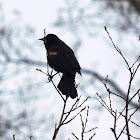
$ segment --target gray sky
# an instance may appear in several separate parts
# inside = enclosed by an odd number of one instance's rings
[[[35,39],[37,39],[43,36],[43,29],[46,28],[47,33],[55,33],[60,36],[61,39],[69,45],[71,45],[74,40],[72,36],[70,31],[61,28],[59,29],[52,26],[50,25],[56,20],[57,16],[57,13],[59,8],[65,6],[65,3],[61,0],[57,0],[53,1],[49,0],[29,0],[20,1],[16,0],[4,0],[3,3],[4,10],[7,15],[7,22],[10,20],[14,19],[12,12],[14,10],[18,10],[21,14],[21,19],[18,24],[25,25],[23,24],[28,24],[32,26],[36,29]],[[115,73],[114,71],[117,71],[121,69],[121,70],[118,77],[117,76],[116,82],[121,85],[122,89],[125,89],[127,85],[127,81],[128,77],[127,75],[128,73],[124,63],[120,63],[121,58],[118,53],[114,50],[110,48],[106,42],[106,40],[109,40],[104,29],[104,25],[102,25],[102,29],[100,31],[100,35],[95,38],[88,38],[86,34],[85,36],[85,31],[81,31],[81,35],[83,39],[84,38],[82,46],[78,51],[78,58],[80,63],[82,67],[86,68],[93,69],[98,72],[105,76],[109,75],[110,78],[114,77]],[[104,139],[112,140],[114,138],[113,134],[110,130],[113,124],[113,120],[111,115],[105,110],[103,110],[97,115],[100,117],[99,121],[95,122],[92,117],[93,113],[98,113],[100,112],[94,112],[94,108],[93,111],[90,115],[90,122],[89,126],[97,126],[98,130],[95,131],[97,135],[95,136],[95,140],[99,140]],[[80,123],[76,120],[66,129],[70,130],[74,130],[78,133],[76,126],[75,128],[75,123],[81,127]],[[117,44],[118,39],[117,35],[116,37],[117,32],[113,30],[110,30],[114,40]],[[43,109],[44,104],[42,104],[43,100],[41,100],[39,106]],[[38,49],[41,47],[44,49],[43,43],[40,43]],[[120,84],[119,79],[123,76],[122,81]],[[83,80],[81,79],[83,78],[79,77],[78,81]],[[94,92],[89,88],[88,91],[90,92]],[[57,106],[59,103],[59,101],[56,101]],[[118,125],[122,126],[121,125],[121,120]],[[59,109],[58,105],[55,110]],[[96,65],[98,69],[95,69]],[[125,138],[123,137],[122,136],[122,140]],[[100,62],[100,65],[97,63]],[[53,101],[53,99],[49,102]],[[83,77],[85,77],[84,74]],[[135,37],[134,40],[136,39]],[[110,68],[111,65],[111,70]]]

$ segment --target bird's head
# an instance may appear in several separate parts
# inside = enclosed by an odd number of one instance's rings
[[[45,37],[38,40],[44,41],[44,42],[46,49],[49,49],[51,46],[59,41],[59,38],[55,35],[53,34],[49,34]]]
[[[58,38],[56,35],[52,34],[49,34],[45,37],[38,40],[45,41],[46,41],[47,44],[51,44],[59,39]]]

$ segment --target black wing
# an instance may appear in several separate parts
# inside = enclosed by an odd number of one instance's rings
[[[53,45],[48,51],[48,53],[51,52],[58,52],[53,54],[55,55],[48,54],[48,59],[49,65],[57,71],[64,73],[66,72],[68,73],[79,72],[77,73],[81,74],[80,69],[81,69],[79,64],[74,54],[74,53],[71,48],[68,47],[64,42],[60,40],[60,41],[54,44]]]

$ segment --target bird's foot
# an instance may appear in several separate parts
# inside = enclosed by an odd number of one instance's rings
[[[53,78],[57,73],[58,75],[58,71],[56,74],[52,75],[48,74],[48,82],[47,83],[51,82]]]
[[[48,82],[47,83],[51,82],[54,76],[55,75],[48,75]]]

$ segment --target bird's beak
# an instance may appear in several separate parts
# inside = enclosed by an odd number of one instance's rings
[[[42,39],[37,39],[39,40],[44,41],[44,38],[40,38]]]

